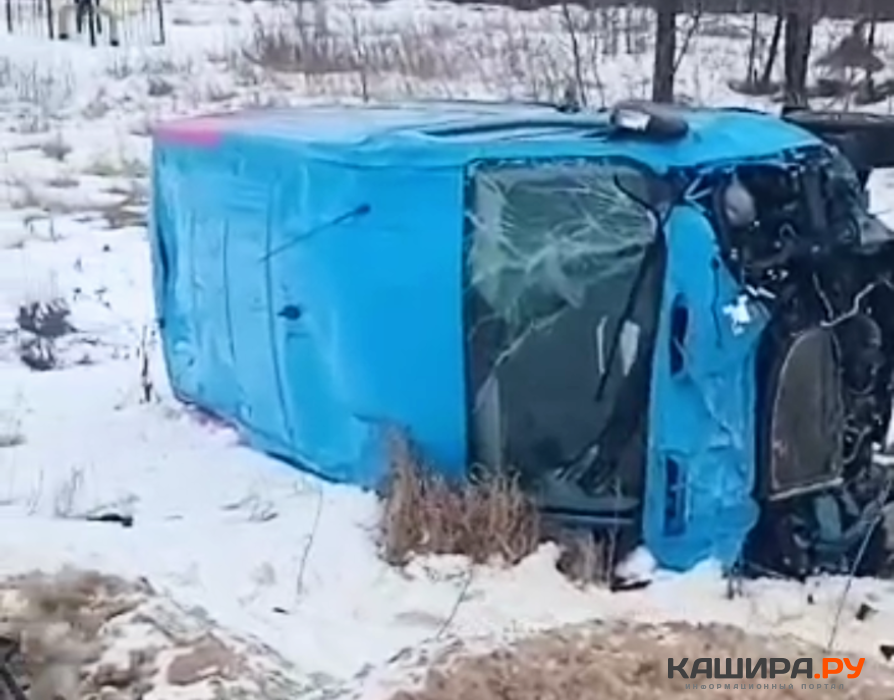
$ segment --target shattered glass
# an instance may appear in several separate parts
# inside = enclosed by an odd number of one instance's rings
[[[626,473],[631,493],[636,493],[644,458],[643,426],[628,416],[645,416],[648,404],[649,368],[658,313],[663,255],[656,255],[659,226],[648,196],[654,177],[626,161],[551,161],[547,163],[493,164],[475,170],[471,184],[470,243],[466,259],[469,299],[467,313],[471,387],[477,455],[487,464],[509,464],[537,480],[549,472],[592,476],[594,482],[604,480],[596,472]]]
[[[499,167],[476,173],[475,211],[471,214],[474,230],[469,258],[472,286],[480,293],[492,311],[517,332],[537,320],[548,318],[567,306],[581,308],[589,285],[626,278],[638,268],[647,247],[655,240],[657,224],[651,211],[627,191],[627,182],[643,181],[646,177],[632,166],[603,163]]]

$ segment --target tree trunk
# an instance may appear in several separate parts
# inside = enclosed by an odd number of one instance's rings
[[[785,29],[785,105],[790,106],[807,107],[807,77],[812,40],[813,8],[813,0],[799,0],[786,10]]]
[[[758,13],[754,12],[752,18],[752,22],[746,73],[746,84],[752,85],[757,83],[756,62],[758,38],[759,20]]]
[[[673,102],[674,96],[674,72],[676,48],[676,17],[678,9],[678,0],[655,0],[657,17],[652,97],[653,101],[668,103]]]
[[[869,28],[867,40],[867,45],[871,53],[874,52],[876,45],[877,23],[878,23],[877,14],[873,11],[869,21]],[[868,100],[873,101],[876,99],[876,89],[872,72],[869,70],[865,70],[865,80],[867,96]]]
[[[771,84],[773,71],[778,55],[785,19],[784,15],[781,11],[777,16],[766,59],[759,82],[762,87],[767,88]]]

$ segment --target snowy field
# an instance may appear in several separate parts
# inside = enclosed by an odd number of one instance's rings
[[[273,663],[291,682],[290,698],[351,687],[366,697],[382,695],[375,678],[420,646],[428,648],[458,638],[489,642],[586,620],[722,622],[767,635],[786,634],[824,647],[840,617],[835,646],[881,661],[879,644],[894,643],[894,582],[856,580],[844,599],[845,580],[826,578],[802,584],[769,580],[744,583],[741,594],[729,600],[727,584],[710,565],[684,576],[662,575],[647,589],[617,594],[570,584],[553,567],[557,553],[549,545],[513,569],[473,568],[460,559],[419,560],[400,572],[379,561],[372,535],[377,507],[373,497],[350,488],[326,485],[244,448],[232,432],[188,412],[169,397],[154,332],[145,214],[150,125],[164,117],[251,106],[420,96],[547,99],[559,96],[574,65],[571,34],[588,32],[601,38],[580,47],[590,105],[647,94],[652,57],[648,15],[569,19],[559,9],[522,15],[503,9],[425,4],[418,0],[333,5],[327,14],[328,39],[308,39],[302,65],[275,41],[276,23],[289,20],[285,8],[223,0],[173,0],[167,6],[169,41],[165,47],[96,48],[0,34],[0,507],[0,575],[71,565],[149,582],[156,592],[188,617],[222,629]],[[726,82],[744,77],[750,17],[704,18],[681,64],[677,91],[695,103],[744,104]],[[24,304],[65,300],[75,331],[56,342],[53,371],[33,372],[19,360],[19,310]],[[894,224],[894,175],[880,172],[871,183],[876,210]],[[817,31],[820,51],[845,34],[848,27],[824,22]],[[133,527],[86,519],[111,512],[133,516]],[[894,66],[894,27],[880,27],[880,38]],[[872,610],[859,621],[854,613],[864,604]]]

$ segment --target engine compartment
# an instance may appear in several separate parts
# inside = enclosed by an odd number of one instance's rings
[[[709,215],[717,232],[724,262],[746,292],[747,302],[762,306],[771,316],[759,348],[757,362],[758,409],[756,497],[761,509],[760,520],[751,535],[741,562],[743,569],[761,574],[773,573],[800,578],[821,571],[878,574],[888,563],[884,531],[879,525],[882,508],[891,498],[892,471],[873,457],[887,435],[894,392],[894,266],[894,234],[869,212],[865,187],[847,160],[838,151],[824,147],[789,154],[775,162],[737,163],[690,179],[689,196]]]

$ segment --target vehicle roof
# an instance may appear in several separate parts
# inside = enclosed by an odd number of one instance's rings
[[[286,143],[312,149],[317,156],[327,155],[329,159],[349,158],[357,162],[387,162],[386,154],[410,156],[444,164],[455,164],[486,157],[519,157],[543,155],[595,155],[607,153],[626,155],[657,166],[686,166],[721,160],[766,156],[780,151],[822,143],[809,132],[769,114],[748,110],[678,108],[691,127],[686,137],[675,141],[655,141],[636,136],[618,138],[609,134],[607,111],[563,113],[550,105],[453,101],[420,102],[356,106],[340,105],[316,105],[278,109],[262,109],[192,118],[165,123],[155,130],[156,142],[185,141],[209,145],[224,137]]]

